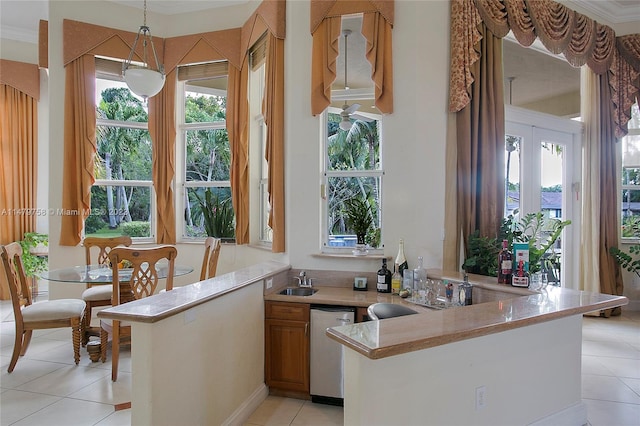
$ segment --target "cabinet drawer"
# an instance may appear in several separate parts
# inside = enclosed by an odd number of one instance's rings
[[[302,321],[309,321],[310,309],[309,304],[280,302],[265,302],[265,317],[271,319],[280,319]]]

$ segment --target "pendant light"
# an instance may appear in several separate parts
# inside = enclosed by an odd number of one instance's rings
[[[137,34],[131,51],[127,60],[123,63],[122,72],[125,81],[130,90],[137,95],[146,99],[155,95],[162,89],[165,81],[164,66],[159,63],[149,28],[146,24],[147,8],[147,2],[144,0],[144,21]],[[142,65],[132,64],[132,60],[135,54],[137,44],[139,40],[142,40]],[[155,65],[155,70],[149,62],[149,48],[152,54]]]
[[[348,29],[342,31],[344,38],[344,88],[345,92],[349,90],[348,82],[347,77],[347,39],[352,31]],[[352,125],[351,121],[349,119],[349,112],[347,112],[348,106],[345,101],[345,105],[343,106],[342,119],[339,124],[339,128],[345,131],[349,131]]]

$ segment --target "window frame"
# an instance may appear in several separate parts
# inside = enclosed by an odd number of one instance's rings
[[[156,194],[153,179],[145,180],[97,179],[96,180],[94,175],[94,182],[91,187],[109,186],[114,187],[133,187],[150,188],[149,213],[150,236],[146,237],[132,237],[132,243],[153,243],[156,239],[155,231],[156,217]],[[149,131],[149,122],[138,122],[130,121],[112,120],[96,117],[96,128],[101,126],[106,127],[115,127],[128,129],[143,130]],[[94,78],[98,86],[98,80],[118,82],[126,85],[122,76],[113,74],[107,71],[102,71],[97,68]],[[98,103],[100,99],[100,94],[96,92],[96,110],[98,107]],[[140,97],[130,91],[131,95],[140,99]],[[87,233],[83,225],[83,237]],[[120,61],[109,60],[109,62],[122,62]],[[153,172],[151,169],[151,176]]]
[[[321,158],[321,218],[320,223],[321,245],[320,250],[322,254],[352,255],[356,247],[337,247],[329,245],[329,232],[328,228],[329,216],[329,202],[327,192],[330,178],[335,177],[365,177],[378,179],[379,183],[378,205],[379,209],[380,239],[380,246],[376,248],[367,248],[369,254],[380,255],[384,254],[384,216],[383,212],[384,182],[384,159],[383,114],[371,113],[358,110],[359,115],[370,117],[377,121],[379,141],[379,168],[375,170],[329,170],[328,143],[328,118],[330,113],[339,115],[342,110],[341,108],[328,106],[321,115],[322,124],[320,133],[322,153]],[[352,90],[356,95],[351,96],[338,94],[331,97],[335,100],[350,102],[369,99],[367,95],[357,90]]]
[[[634,136],[640,138],[640,125],[637,127],[630,127],[634,124],[634,119],[640,123],[640,106],[636,104],[632,106],[631,111],[632,116],[627,125],[627,134],[620,141],[620,166],[619,171],[620,175],[618,179],[620,187],[618,194],[620,198],[618,203],[619,215],[619,237],[621,242],[625,244],[636,244],[640,243],[640,237],[633,236],[629,237],[625,237],[622,230],[624,222],[624,211],[623,207],[624,201],[623,193],[627,190],[632,191],[640,191],[640,183],[636,184],[623,184],[623,176],[625,172],[624,157],[625,153],[624,146],[627,142],[625,139],[631,136]]]
[[[226,90],[190,85],[188,81],[177,81],[176,103],[176,186],[180,188],[179,195],[175,198],[176,213],[176,227],[179,231],[178,240],[182,242],[202,242],[206,237],[185,236],[186,225],[183,212],[186,206],[185,198],[189,188],[231,188],[231,180],[217,181],[188,181],[186,177],[187,166],[186,137],[188,131],[207,130],[223,130],[227,131],[226,120],[211,122],[185,123],[185,104],[188,92],[193,92],[227,97],[228,91]],[[224,243],[235,242],[235,236],[233,240],[225,238]]]

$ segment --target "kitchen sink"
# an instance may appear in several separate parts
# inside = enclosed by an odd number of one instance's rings
[[[278,293],[283,295],[298,296],[310,296],[317,292],[317,290],[312,288],[306,287],[288,287]]]

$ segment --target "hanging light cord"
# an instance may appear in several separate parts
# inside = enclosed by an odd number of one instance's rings
[[[351,30],[347,29],[343,31],[345,39],[344,52],[345,56],[344,57],[344,66],[345,86],[345,90],[349,90],[347,75],[347,61],[348,53],[347,48],[348,50],[347,37],[351,34]]]

